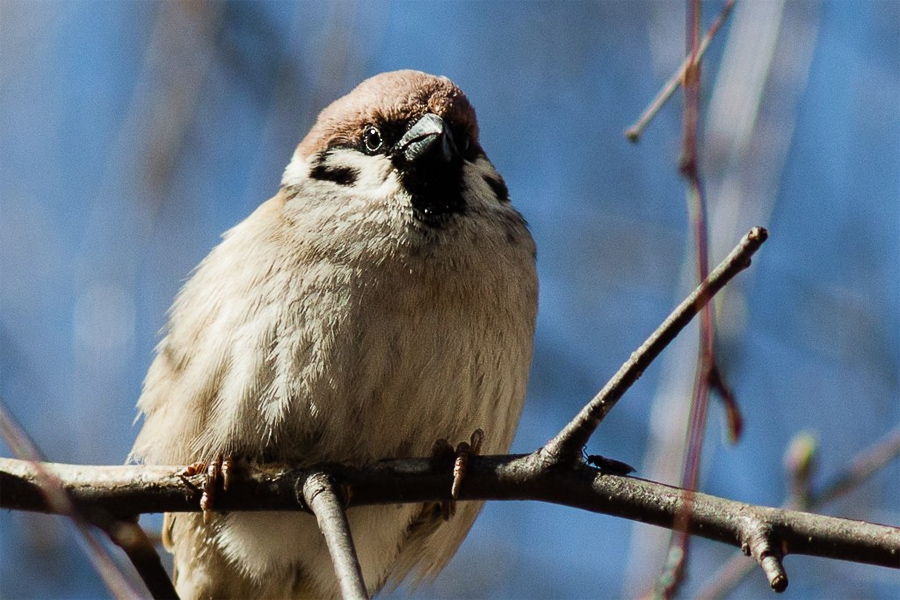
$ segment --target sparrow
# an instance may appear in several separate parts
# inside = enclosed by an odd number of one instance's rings
[[[538,293],[534,243],[523,218],[511,205],[506,184],[481,148],[475,112],[463,92],[451,80],[409,69],[373,76],[323,110],[286,167],[278,193],[228,232],[196,269],[177,296],[137,404],[144,421],[129,459],[150,464],[212,463],[219,457],[309,465],[327,461],[363,466],[385,458],[428,456],[437,439],[462,440],[483,429],[482,453],[508,453],[523,405],[531,361]],[[300,512],[214,512],[211,520],[196,512],[165,515],[163,541],[174,554],[175,587],[182,598],[294,598],[339,596],[339,588],[323,538],[313,516]],[[417,579],[433,577],[448,563],[478,515],[481,502],[463,502],[447,522],[436,504],[403,504],[349,508],[348,518],[369,595],[414,573]]]

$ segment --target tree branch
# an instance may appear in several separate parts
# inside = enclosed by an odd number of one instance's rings
[[[542,501],[671,528],[684,504],[685,490],[635,478],[604,474],[578,462],[567,468],[549,468],[535,453],[528,455],[472,457],[459,500],[527,500]],[[749,550],[762,544],[788,554],[804,554],[900,569],[900,528],[743,503],[694,492],[689,533]],[[312,469],[295,469],[282,465],[269,465],[238,472],[228,490],[216,496],[218,510],[303,510],[296,500],[298,491],[313,474],[323,472],[350,490],[350,506],[449,501],[453,473],[427,458],[385,460],[366,467],[323,464]],[[44,463],[39,467],[53,474],[78,504],[98,506],[114,514],[199,511],[199,491],[196,485],[188,486],[178,475],[180,466],[87,466]],[[28,461],[0,458],[0,508],[55,513],[41,492],[37,465]],[[199,475],[189,483],[200,483]]]
[[[321,531],[326,541],[340,587],[342,598],[346,600],[366,600],[368,596],[344,507],[344,502],[338,491],[338,487],[326,472],[315,472],[303,480],[303,484],[299,496],[316,517]]]
[[[800,493],[792,493],[785,506],[802,510],[812,510],[830,502],[855,489],[900,455],[900,427],[896,427],[856,456],[849,465],[835,476],[817,492],[809,491],[809,464],[801,469],[807,472],[802,478],[806,480],[801,487]],[[752,570],[740,555],[735,555],[721,566],[707,584],[697,593],[697,597],[705,599],[722,598],[734,589]],[[801,462],[810,462],[810,456]]]
[[[635,351],[603,388],[557,436],[545,445],[541,453],[552,462],[569,460],[578,455],[600,423],[621,397],[637,380],[651,363],[692,319],[706,303],[735,276],[750,265],[751,258],[768,237],[767,229],[755,226],[712,272],[666,319],[639,349]]]

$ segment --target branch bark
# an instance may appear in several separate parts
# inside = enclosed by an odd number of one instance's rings
[[[581,463],[564,468],[549,468],[535,452],[528,455],[472,457],[459,500],[525,500],[542,501],[672,528],[685,500],[686,490],[630,477],[604,474]],[[689,533],[752,551],[761,544],[784,553],[810,555],[900,569],[900,528],[782,509],[753,505],[694,492]],[[296,469],[283,465],[270,465],[237,472],[230,488],[216,496],[217,510],[304,510],[297,502],[297,492],[313,474],[323,472],[350,490],[351,506],[450,500],[452,472],[427,458],[384,460],[369,466],[319,465],[312,469]],[[52,473],[79,505],[95,505],[122,517],[140,513],[199,511],[199,476],[186,482],[178,476],[181,466],[90,466],[44,463],[39,467]],[[39,483],[39,469],[33,462],[0,458],[0,508],[53,513],[56,509],[46,501]]]
[[[368,596],[344,506],[345,502],[334,481],[325,472],[315,472],[303,480],[299,495],[310,510],[316,517],[320,530],[325,538],[344,600],[366,600]]]

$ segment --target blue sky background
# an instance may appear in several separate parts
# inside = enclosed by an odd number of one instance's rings
[[[484,148],[508,182],[513,200],[529,221],[539,249],[541,302],[530,392],[514,451],[531,451],[552,436],[598,389],[684,295],[692,273],[683,185],[677,173],[682,95],[665,107],[637,147],[621,136],[676,68],[683,53],[684,7],[682,2],[288,2],[172,3],[5,0],[0,6],[0,397],[52,461],[114,465],[123,461],[136,434],[134,407],[167,307],[190,270],[229,228],[275,192],[285,163],[321,108],[371,74],[403,67],[448,75],[462,87],[478,111]],[[701,489],[735,499],[777,506],[786,496],[781,454],[797,431],[814,431],[820,438],[819,483],[837,472],[852,456],[900,423],[900,5],[896,2],[772,2],[741,4],[712,47],[704,67],[703,165],[710,201],[713,261],[721,258],[753,224],[768,226],[772,238],[719,304],[722,360],[746,416],[747,434],[737,447],[723,443],[721,409],[712,405]],[[626,521],[533,502],[489,504],[453,562],[435,582],[415,590],[416,597],[618,597],[642,591],[661,568],[653,553],[654,529]],[[639,475],[676,483],[661,464],[683,432],[684,380],[692,377],[691,329],[621,401],[587,449],[641,466]],[[78,549],[71,529],[59,519],[8,512],[0,513],[0,595],[8,598],[101,597],[108,594]],[[900,578],[895,571],[790,556],[788,598],[898,597]],[[852,495],[822,511],[885,523],[900,524],[900,467],[896,461]],[[732,549],[697,540],[686,596],[697,590]],[[738,597],[769,597],[761,572],[739,588]],[[722,3],[704,2],[706,24]],[[160,518],[142,520],[152,530]]]

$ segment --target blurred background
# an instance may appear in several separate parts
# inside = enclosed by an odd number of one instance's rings
[[[1,0],[0,5],[0,397],[52,461],[114,465],[123,462],[136,434],[134,405],[168,306],[190,271],[228,229],[276,192],[282,170],[319,110],[371,74],[406,67],[447,75],[462,87],[478,111],[484,148],[509,184],[513,201],[529,221],[539,248],[541,302],[530,391],[514,452],[531,451],[546,441],[587,401],[687,292],[695,275],[682,181],[677,173],[682,95],[665,107],[636,146],[622,136],[683,59],[684,2],[121,2]],[[717,263],[753,224],[769,227],[771,239],[718,302],[721,360],[745,415],[747,433],[736,447],[725,442],[719,402],[712,401],[701,489],[746,502],[779,505],[787,494],[781,455],[794,435],[805,430],[818,436],[821,452],[815,484],[834,476],[852,457],[900,424],[900,5],[896,1],[832,2],[740,2],[704,60],[701,155],[710,208],[711,260]],[[414,597],[611,598],[645,593],[660,570],[667,533],[648,526],[542,503],[490,503],[450,566],[436,581],[411,590]],[[645,374],[600,427],[587,450],[633,463],[640,476],[676,484],[694,367],[696,330],[690,328]],[[84,598],[109,596],[63,519],[5,511],[0,516],[0,596],[7,598]],[[896,598],[900,593],[897,571],[791,556],[787,598]],[[884,523],[900,524],[900,466],[894,462],[854,492],[821,512]],[[734,550],[696,539],[685,597],[695,594]],[[772,597],[761,572],[755,570],[734,597]],[[723,5],[703,2],[706,26]],[[141,523],[157,531],[162,518],[149,515]],[[408,597],[404,586],[387,596]]]

